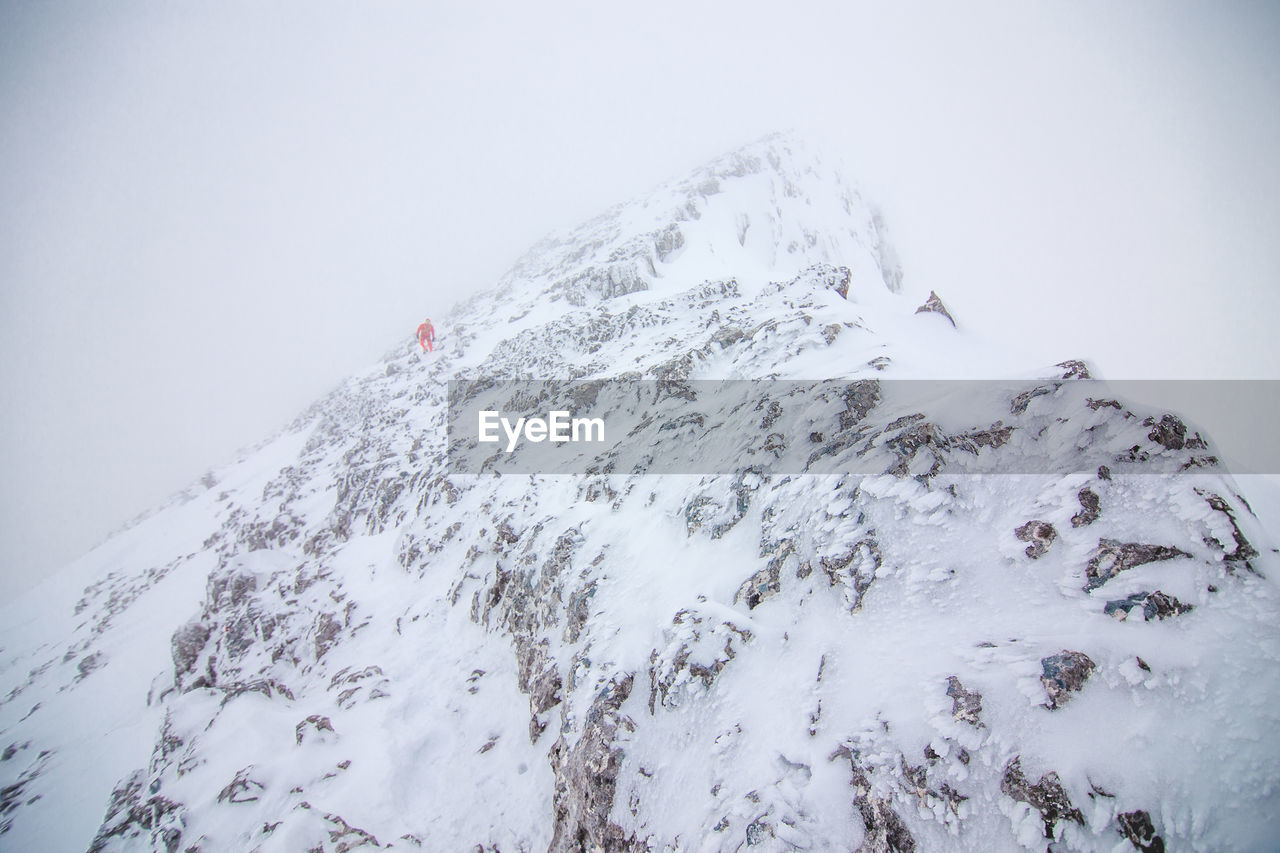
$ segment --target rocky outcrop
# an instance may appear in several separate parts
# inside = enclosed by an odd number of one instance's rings
[[[1180,557],[1191,557],[1189,553],[1178,548],[1170,546],[1136,543],[1126,543],[1111,539],[1101,539],[1086,567],[1086,591],[1092,591],[1102,586],[1120,573],[1148,563],[1164,561]]]
[[[1086,655],[1080,652],[1065,650],[1059,653],[1041,659],[1042,673],[1040,680],[1047,697],[1045,707],[1053,710],[1061,707],[1069,701],[1074,693],[1080,690],[1096,667],[1095,663]]]
[[[1122,621],[1126,619],[1135,608],[1139,607],[1145,621],[1161,620],[1192,611],[1193,606],[1181,602],[1176,598],[1157,590],[1153,592],[1137,592],[1124,599],[1107,601],[1103,613]]]
[[[1143,853],[1164,853],[1165,847],[1163,839],[1157,834],[1149,814],[1145,811],[1139,810],[1119,815],[1117,819],[1120,833],[1133,844],[1135,848]]]
[[[1230,551],[1226,551],[1225,544],[1210,538],[1211,543],[1224,552],[1223,558],[1229,570],[1233,572],[1240,566],[1253,573],[1254,571],[1251,561],[1258,556],[1258,552],[1250,543],[1241,530],[1231,506],[1218,494],[1207,494],[1197,488],[1197,493],[1205,497],[1206,501],[1212,509],[1225,515],[1231,527],[1234,548]]]
[[[1044,823],[1044,838],[1053,838],[1055,826],[1060,821],[1069,820],[1083,826],[1084,818],[1080,810],[1073,805],[1056,772],[1049,771],[1033,784],[1027,779],[1021,767],[1020,756],[1015,756],[1005,767],[1000,786],[1002,793],[1016,801],[1025,803],[1037,811]]]
[[[944,317],[955,327],[956,323],[944,304],[934,291],[931,290],[928,299],[920,306],[916,309],[915,313],[935,313],[940,314]]]
[[[654,714],[656,705],[674,708],[687,698],[707,691],[720,673],[736,656],[741,646],[752,639],[752,632],[729,621],[718,621],[694,610],[684,609],[674,616],[671,627],[663,632],[664,646],[651,652],[649,672],[650,680],[649,711]]]
[[[979,719],[982,709],[982,695],[976,691],[966,690],[958,678],[953,675],[948,677],[946,695],[952,698],[952,716],[956,721],[965,723],[972,726],[979,727],[983,725]]]
[[[618,711],[631,693],[634,679],[630,674],[611,681],[604,687],[589,709],[580,735],[575,743],[570,744],[563,733],[551,750],[550,761],[555,777],[553,808],[553,834],[548,853],[569,853],[597,849],[624,853],[648,850],[647,844],[627,834],[610,820],[623,754],[615,742],[619,731],[634,731],[635,722]]]
[[[1081,508],[1080,512],[1074,515],[1071,520],[1073,529],[1091,524],[1101,515],[1099,494],[1086,486],[1078,492],[1078,498]]]
[[[1055,366],[1063,369],[1061,379],[1088,379],[1093,378],[1085,361],[1072,359],[1059,363]]]
[[[1020,526],[1014,531],[1016,538],[1021,541],[1030,543],[1025,550],[1026,555],[1032,559],[1036,559],[1044,554],[1057,536],[1056,530],[1051,523],[1037,520],[1031,520]]]

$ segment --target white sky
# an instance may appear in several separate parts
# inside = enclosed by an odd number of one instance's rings
[[[964,327],[1054,361],[1085,356],[1111,377],[1280,377],[1280,156],[1280,5],[1265,2],[861,3],[268,3],[8,2],[0,6],[0,388],[0,592],[18,590],[87,549],[112,529],[289,421],[304,406],[408,336],[426,313],[439,318],[460,295],[490,284],[535,240],[776,129],[794,129],[846,161],[850,175],[884,210],[914,297],[936,287]]]

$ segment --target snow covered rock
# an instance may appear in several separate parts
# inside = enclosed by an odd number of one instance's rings
[[[430,356],[408,339],[276,435],[108,542],[6,611],[0,639],[0,846],[57,851],[624,850],[962,850],[1263,850],[1279,835],[1280,559],[1231,477],[1176,413],[1144,408],[1094,390],[1083,362],[1025,366],[961,333],[936,335],[915,314],[881,216],[798,142],[773,136],[537,245],[489,292],[456,307]],[[626,440],[553,475],[538,466],[550,443],[481,450],[476,469],[448,414],[489,394],[514,413],[540,410],[557,397],[627,423]],[[933,386],[915,380],[996,377],[1012,384]]]

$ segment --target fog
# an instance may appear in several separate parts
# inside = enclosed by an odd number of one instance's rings
[[[441,318],[456,299],[491,284],[535,240],[774,130],[792,130],[845,163],[847,173],[884,211],[913,299],[937,288],[966,333],[1007,341],[1048,363],[1083,356],[1112,378],[1280,377],[1275,331],[1280,296],[1280,8],[1272,4],[1149,2],[846,4],[646,4],[232,3],[12,3],[0,7],[0,278],[3,293],[0,590],[12,595],[78,555],[123,523],[282,426],[309,403],[410,336],[423,315]]]

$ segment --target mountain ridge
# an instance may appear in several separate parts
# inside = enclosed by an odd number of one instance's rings
[[[348,850],[363,848],[526,850],[938,849],[1257,848],[1277,828],[1270,804],[1280,758],[1265,737],[1276,722],[1277,562],[1269,538],[1203,440],[1169,414],[1109,401],[1092,407],[1066,393],[1085,365],[1034,366],[976,344],[935,312],[917,313],[899,292],[902,272],[875,211],[784,139],[773,136],[539,244],[490,290],[441,320],[440,350],[424,356],[411,340],[307,410],[285,430],[83,559],[73,601],[23,599],[33,625],[6,628],[0,660],[0,844],[63,850]],[[763,476],[748,469],[711,476],[473,476],[450,467],[446,379],[845,379],[859,392],[780,440],[850,455],[865,444],[886,460],[877,475]],[[1014,373],[1027,387],[973,426],[996,430],[980,445],[890,394],[889,379]],[[1015,458],[1041,427],[1056,424],[1083,448],[1106,451],[1111,464],[1036,476],[963,474],[966,454]],[[707,400],[703,429],[728,422],[729,410]],[[1182,476],[1153,476],[1157,462],[1190,466]],[[691,424],[655,433],[677,443]]]

